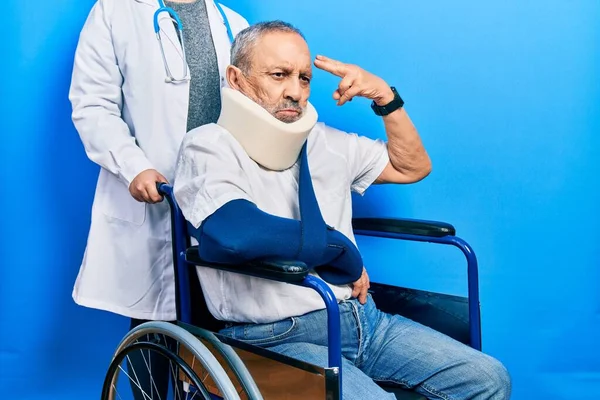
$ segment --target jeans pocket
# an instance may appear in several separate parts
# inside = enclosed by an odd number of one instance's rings
[[[294,333],[297,328],[297,319],[293,317],[276,322],[264,324],[250,324],[236,327],[235,338],[254,345],[263,346],[270,346],[279,344],[284,340],[288,338]]]

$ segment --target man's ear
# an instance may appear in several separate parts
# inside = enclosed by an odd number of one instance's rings
[[[243,84],[240,79],[244,79],[242,71],[238,67],[231,65],[229,65],[226,70],[226,77],[229,87],[235,90],[241,91],[241,87]]]

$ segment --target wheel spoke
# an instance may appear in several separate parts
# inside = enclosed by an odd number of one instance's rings
[[[136,380],[134,381],[131,377],[125,370],[125,369],[120,366],[119,365],[119,369],[129,378],[131,382],[133,382],[136,386],[142,393],[142,394],[146,400],[147,397],[147,399],[152,400],[151,396],[150,396],[144,391],[135,373],[135,369],[133,368],[132,368],[134,375],[135,376],[136,376]],[[127,358],[128,362],[130,362],[129,357],[128,355]]]

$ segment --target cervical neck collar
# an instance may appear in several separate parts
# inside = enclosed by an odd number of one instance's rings
[[[240,92],[224,86],[222,90],[222,110],[217,124],[229,131],[242,146],[250,158],[260,165],[270,170],[284,170],[292,166],[297,160],[303,145],[317,121],[318,115],[312,104],[308,103],[303,116],[298,121],[291,123],[285,123],[272,116],[268,111]]]

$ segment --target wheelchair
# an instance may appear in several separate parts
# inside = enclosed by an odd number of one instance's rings
[[[200,259],[197,246],[192,245],[187,229],[187,223],[175,200],[172,187],[167,184],[157,184],[159,191],[168,202],[171,212],[172,240],[177,318],[175,322],[156,321],[144,323],[128,332],[117,347],[107,371],[102,390],[102,400],[127,399],[133,388],[137,387],[145,400],[161,399],[158,380],[170,380],[168,399],[246,399],[250,400],[291,399],[341,399],[342,365],[340,320],[337,300],[331,290],[323,281],[312,275],[304,263],[292,260],[263,260],[241,265],[228,265],[208,263]],[[319,293],[325,303],[328,315],[328,363],[326,367],[309,364],[218,333],[226,324],[213,318],[208,310],[196,272],[196,267],[211,268],[311,288]],[[379,309],[385,312],[399,314],[428,326],[481,351],[481,338],[477,259],[470,245],[456,235],[455,227],[447,223],[408,219],[357,218],[352,220],[355,235],[449,245],[457,247],[466,257],[468,272],[468,298],[415,290],[371,282],[370,292]],[[417,293],[436,299],[465,318],[444,320],[445,313],[432,311],[427,302],[411,302]],[[417,393],[401,387],[380,385],[383,389],[394,394],[397,399],[425,399]],[[153,376],[150,353],[168,360],[169,368],[158,376]],[[130,358],[134,353],[142,355],[146,371],[133,370]]]

